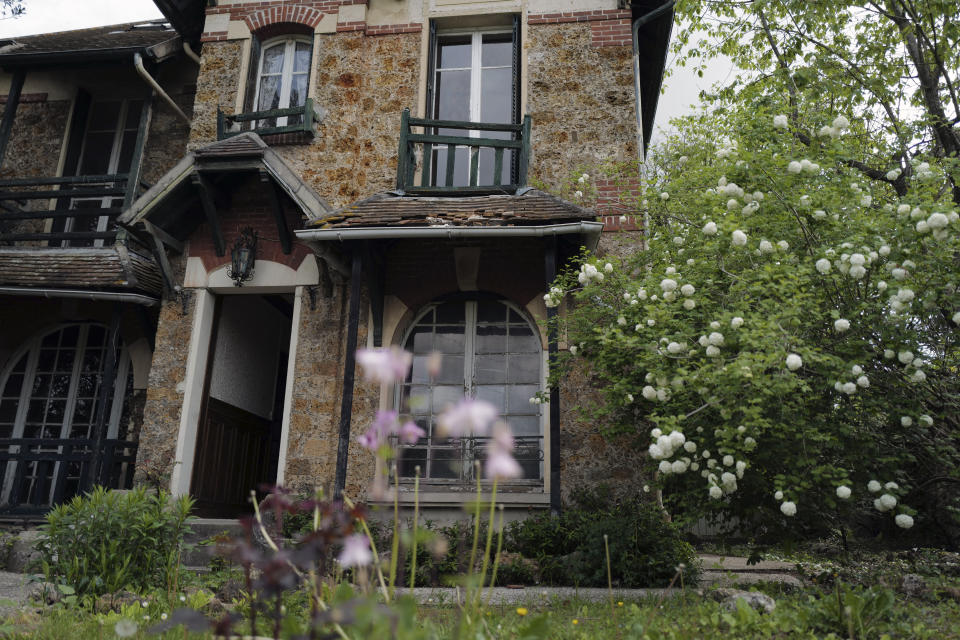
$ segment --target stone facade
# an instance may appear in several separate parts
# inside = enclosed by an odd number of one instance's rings
[[[201,64],[199,72],[188,145],[188,149],[193,149],[216,140],[216,115],[218,106],[226,112],[231,113],[235,104],[242,60],[242,43],[237,41],[204,44],[201,53]]]

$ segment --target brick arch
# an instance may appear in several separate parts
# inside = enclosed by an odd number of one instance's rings
[[[272,25],[283,23],[303,25],[313,30],[320,22],[326,14],[316,9],[301,5],[285,5],[267,8],[245,15],[244,20],[251,32],[256,32]]]

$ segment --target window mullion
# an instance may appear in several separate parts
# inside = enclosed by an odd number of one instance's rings
[[[474,32],[471,37],[471,78],[470,101],[470,120],[473,122],[480,122],[481,114],[481,96],[482,86],[481,79],[482,49],[482,34],[479,32]],[[480,130],[469,130],[469,137],[480,137]]]
[[[69,429],[73,421],[73,415],[76,405],[76,398],[80,375],[82,370],[82,361],[86,351],[86,346],[88,335],[89,325],[82,325],[79,330],[75,351],[74,361],[64,409],[64,418],[61,428],[61,433],[60,437],[65,439],[69,437]],[[60,349],[58,344],[58,359]],[[96,405],[94,404],[94,411],[96,411]]]
[[[475,391],[475,354],[476,312],[477,304],[473,301],[466,301],[465,306],[464,356],[464,392],[466,396],[474,397]]]

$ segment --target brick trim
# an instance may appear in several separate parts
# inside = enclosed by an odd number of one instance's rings
[[[631,17],[631,12],[627,9],[611,9],[607,10],[597,10],[574,12],[560,12],[554,13],[532,14],[528,15],[528,24],[533,25],[578,22],[617,20],[627,20],[628,24]]]
[[[368,25],[364,33],[368,36],[390,35],[409,33],[420,33],[423,29],[423,24],[419,23],[399,23],[401,24],[378,25]]]
[[[253,12],[243,16],[244,21],[252,33],[270,25],[281,23],[290,23],[301,24],[313,29],[318,25],[325,15],[322,11],[303,5],[283,5],[270,7]]]
[[[591,33],[591,47],[628,46],[632,44],[632,32],[630,19],[615,19],[611,20],[593,21],[590,23]]]
[[[43,92],[41,93],[22,93],[18,102],[22,104],[27,103],[45,103],[48,99],[48,93]],[[6,104],[9,95],[0,95],[0,104]]]

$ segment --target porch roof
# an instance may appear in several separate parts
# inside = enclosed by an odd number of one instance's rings
[[[0,288],[5,293],[16,293],[15,289],[23,288],[26,293],[36,293],[40,290],[63,289],[75,290],[93,294],[97,291],[141,293],[151,297],[159,297],[162,290],[162,276],[156,263],[151,259],[121,245],[99,248],[0,247]]]

